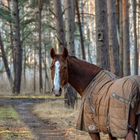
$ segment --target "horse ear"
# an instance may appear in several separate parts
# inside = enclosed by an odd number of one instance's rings
[[[62,56],[63,54],[63,58],[67,58],[68,54],[68,52],[67,48],[64,47],[63,52]]]
[[[55,52],[54,48],[51,48],[50,55],[53,60],[55,56],[56,55]]]

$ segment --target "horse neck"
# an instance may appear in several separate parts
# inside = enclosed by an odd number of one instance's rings
[[[83,92],[90,82],[102,69],[93,64],[88,63],[84,61],[78,59],[74,57],[70,57],[69,55],[68,60],[68,81],[77,91],[81,96],[83,96]]]

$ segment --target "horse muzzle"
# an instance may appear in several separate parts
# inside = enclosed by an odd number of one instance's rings
[[[61,87],[59,90],[54,90],[56,89],[52,88],[52,93],[56,96],[61,96],[62,92],[62,91]]]

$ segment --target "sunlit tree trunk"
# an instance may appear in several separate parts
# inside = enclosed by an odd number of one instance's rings
[[[47,91],[47,87],[50,92],[51,90],[51,85],[49,81],[49,78],[47,70],[47,65],[46,61],[47,55],[47,51],[46,44],[44,44],[44,48],[45,52],[43,60],[44,68],[45,76],[44,89],[44,94],[48,93],[47,92],[46,89]]]
[[[85,59],[86,59],[85,53],[84,40],[82,29],[81,19],[79,9],[79,0],[75,0],[76,5],[75,3],[76,6],[76,10],[78,23],[80,36],[81,47],[82,53],[82,58]]]
[[[122,15],[123,21],[122,25],[123,29],[123,75],[125,76],[130,75],[130,53],[129,38],[129,9],[128,11],[129,7],[129,3],[128,0],[123,0],[122,3]]]
[[[132,0],[133,15],[133,20],[134,34],[134,74],[137,75],[138,73],[138,54],[137,41],[137,33],[136,29],[137,31],[136,20],[136,10],[137,12],[136,0]]]
[[[15,69],[15,64],[14,59],[15,61],[14,54],[14,43],[13,30],[12,23],[11,20],[9,24],[10,28],[10,46],[12,54],[13,65],[13,69]],[[11,9],[11,5],[10,7],[11,3],[11,0],[7,0],[9,10],[12,15]],[[13,86],[14,86],[14,85],[13,84]]]
[[[109,60],[109,48],[108,35],[107,14],[107,1],[105,0],[95,0],[95,4],[96,20],[96,39],[97,55],[97,65],[105,69],[110,69]]]
[[[117,25],[116,10],[116,0],[107,0],[108,10],[108,25],[109,33],[108,31],[109,39],[109,48],[110,54],[109,52],[110,56],[109,54],[110,58],[110,68],[111,72],[112,72],[117,75],[119,76],[120,74],[119,56],[119,46],[117,38]]]

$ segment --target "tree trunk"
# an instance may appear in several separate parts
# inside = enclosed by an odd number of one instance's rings
[[[34,76],[33,81],[34,79],[33,84],[33,90],[35,94],[36,91],[36,63],[37,65],[36,58],[36,48],[34,48]]]
[[[14,42],[13,31],[12,22],[9,23],[10,29],[10,45],[12,54],[13,64],[13,68],[15,71],[15,61],[14,63],[15,58],[13,57],[15,57],[14,52]],[[7,0],[8,4],[8,7],[11,14],[12,14],[11,7],[10,8],[11,2],[10,0]],[[13,84],[13,86],[14,86],[14,85]]]
[[[81,43],[82,57],[84,59],[86,59],[85,52],[84,43],[84,39],[82,30],[82,26],[80,17],[79,6],[79,2],[78,1],[80,0],[75,0],[76,6],[77,18],[79,27],[80,39]]]
[[[48,86],[49,91],[51,91],[51,85],[49,81],[49,76],[48,76],[48,72],[47,72],[47,63],[46,63],[46,58],[47,58],[47,49],[46,49],[46,44],[44,44],[45,55],[44,53],[43,64],[44,64],[44,72],[45,72],[45,82],[44,82],[44,94],[46,94],[47,93],[46,90]],[[47,86],[47,87],[46,87]]]
[[[137,41],[137,33],[136,29],[137,31],[136,27],[137,29],[136,24],[136,10],[137,12],[136,0],[132,0],[133,14],[133,20],[134,34],[134,74],[137,75],[138,75],[138,62],[139,62],[138,58],[138,54]]]
[[[75,55],[74,42],[74,38],[75,22],[75,5],[74,1],[76,0],[65,0],[65,14],[66,30],[66,38],[67,46],[69,53],[69,54],[74,56]]]
[[[8,65],[8,62],[6,54],[4,48],[3,42],[1,36],[1,32],[0,35],[0,48],[2,56],[2,58],[6,72],[10,85],[11,89],[13,88],[13,80],[10,69]]]
[[[59,50],[58,51],[62,52],[63,47],[66,47],[67,44],[66,43],[65,35],[64,26],[63,17],[61,5],[61,0],[57,1],[59,0],[53,0],[54,7],[54,11],[56,20],[55,24],[56,22],[56,27],[57,37],[59,44],[58,43],[59,47]]]
[[[20,22],[19,13],[19,9],[18,4],[19,6],[19,1],[17,0],[12,0],[12,15],[15,22],[13,26],[14,28],[13,27],[14,31],[14,42],[15,42],[14,46],[15,44],[14,49],[14,54],[15,56],[14,57],[15,69],[14,72],[15,70],[14,74],[15,72],[14,77],[14,86],[13,91],[15,94],[19,94],[20,92],[21,85],[22,69],[22,49],[20,37]]]
[[[97,55],[97,65],[103,68],[108,70],[110,69],[109,60],[109,50],[108,33],[107,16],[107,4],[106,0],[95,0],[95,4],[96,20],[96,39]]]
[[[120,70],[119,59],[119,46],[117,38],[117,26],[116,11],[116,0],[109,0],[107,1],[108,9],[107,7],[108,11],[108,25],[109,33],[108,31],[109,41],[109,46],[110,54],[109,52],[110,56],[109,54],[110,58],[110,68],[111,72],[112,72],[117,75],[119,76],[120,75],[120,71],[118,70]]]
[[[123,24],[122,22],[123,30],[123,75],[125,76],[130,75],[130,54],[129,39],[129,18],[128,14],[129,16],[129,12],[128,8],[129,10],[128,0],[123,0],[122,3],[122,10]]]
[[[61,4],[61,0],[60,1],[56,0],[53,0],[54,4],[54,11],[56,18],[56,27],[59,44],[59,47],[62,52],[63,47],[67,47],[66,44],[65,34],[64,30],[64,26],[62,13]],[[75,94],[76,93],[72,92],[71,93],[70,95],[69,91],[74,91],[73,90],[71,86],[68,88],[71,88],[71,90],[69,90],[66,88],[64,89],[65,99],[66,100],[68,101],[67,104],[69,107],[73,107],[73,106],[75,103],[76,97],[74,101],[73,99],[73,96],[75,96]],[[74,39],[70,37],[73,35],[74,37],[74,32],[72,31],[73,32],[69,32],[69,36],[70,34],[68,41],[70,41],[69,44],[70,45],[74,44],[73,43],[73,40],[70,39]],[[71,28],[70,24],[66,25],[70,27],[67,27],[70,29]],[[68,2],[67,4],[68,6],[70,1],[66,1]],[[69,46],[71,47],[73,46]]]
[[[43,91],[43,86],[42,71],[42,43],[41,45],[42,41],[42,8],[43,4],[42,6],[42,0],[39,0],[39,4],[38,2],[39,8],[38,6],[39,10],[38,22],[39,26],[38,28],[39,36],[39,90],[41,94]]]
[[[118,33],[119,47],[119,54],[120,68],[120,77],[124,76],[123,75],[123,29],[122,22],[123,24],[122,15],[122,0],[117,0],[117,4],[118,14]]]
[[[69,108],[73,108],[74,110],[74,107],[77,102],[77,94],[74,88],[69,84],[67,84],[67,91],[66,89],[64,94],[65,102],[65,106]]]
[[[26,89],[26,58],[27,60],[26,55],[26,48],[24,46],[23,51],[23,55],[24,53],[23,60],[23,75],[24,79],[23,77],[24,81],[23,79],[24,83],[24,89]]]
[[[65,0],[65,8],[66,12],[65,10],[66,24],[66,35],[67,47],[70,55],[75,56],[74,40],[74,36],[75,22],[74,23],[75,19],[75,0]],[[75,90],[69,85],[67,88],[68,89],[64,91],[66,92],[65,95],[65,104],[73,108],[74,108],[75,102],[77,99],[77,94]]]

